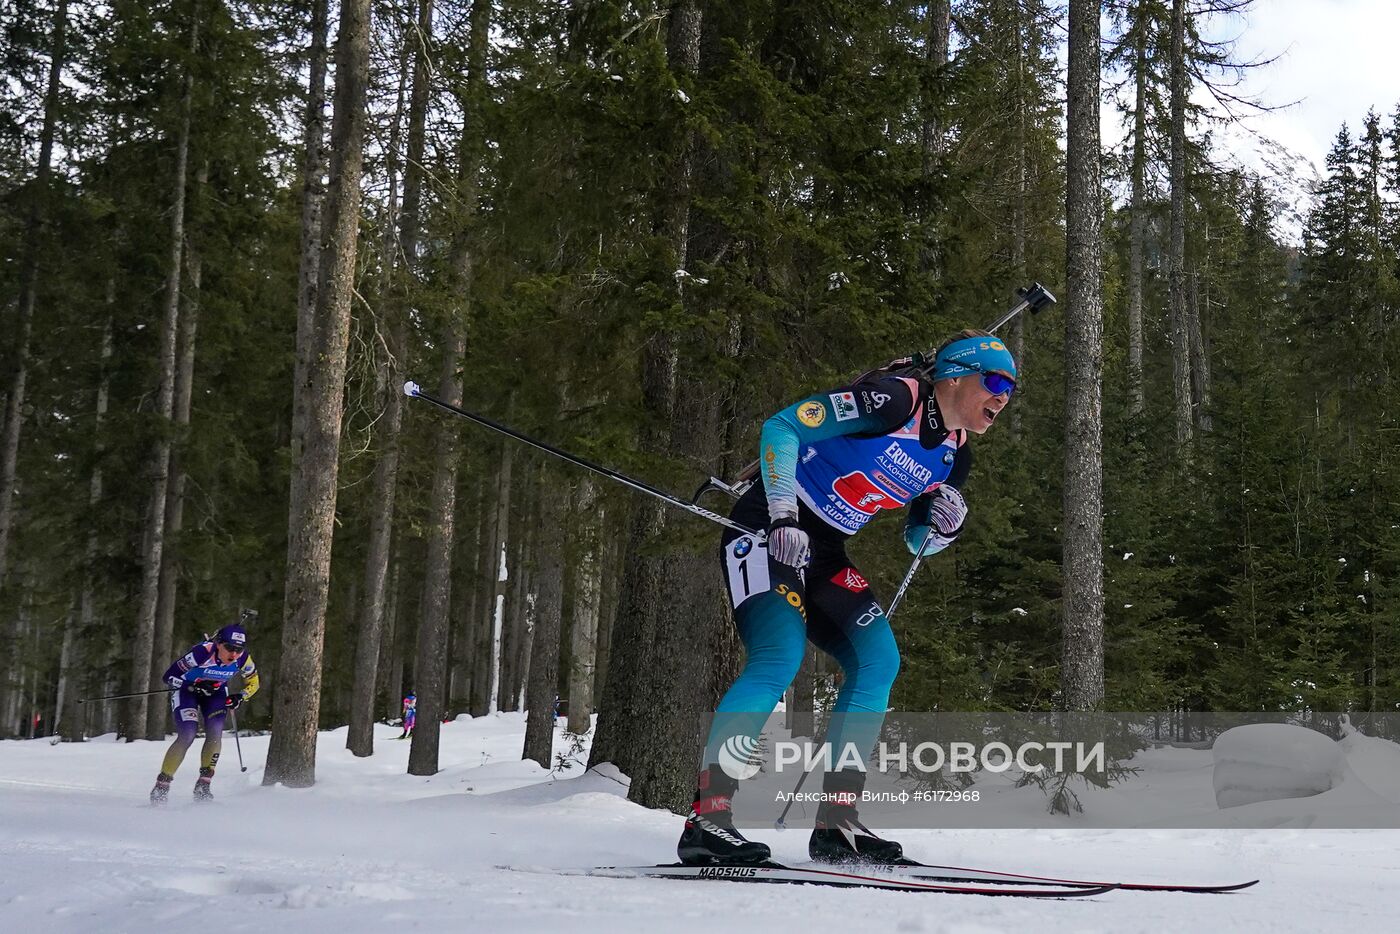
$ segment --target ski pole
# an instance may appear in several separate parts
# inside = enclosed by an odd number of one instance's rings
[[[249,771],[244,763],[241,751],[241,743],[239,739],[239,733],[236,721],[236,713],[232,708],[229,712],[229,717],[232,724],[237,754],[241,772]]]
[[[424,393],[415,381],[406,381],[402,390],[407,397],[421,399],[463,419],[474,422],[589,470],[696,515],[741,533],[758,537],[760,533],[730,519],[686,501],[619,472],[571,454],[542,441],[533,438],[483,416],[465,410],[453,404]]]
[[[77,703],[82,704],[90,702],[146,696],[164,693],[168,693],[177,689],[168,687],[162,689],[140,692],[110,695],[98,697],[84,698],[78,700]]]
[[[930,525],[918,552],[915,556],[910,567],[895,594],[885,615],[887,620],[892,619],[894,613],[911,583],[924,555],[924,551],[932,539],[935,532],[935,527]]]

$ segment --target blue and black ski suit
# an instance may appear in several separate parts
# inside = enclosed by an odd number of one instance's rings
[[[797,513],[799,526],[810,535],[811,563],[802,571],[772,559],[755,537],[729,530],[723,537],[722,561],[738,630],[747,651],[746,665],[719,705],[706,748],[704,763],[719,763],[726,750],[753,749],[760,731],[801,665],[807,639],[837,660],[845,673],[828,735],[834,762],[850,742],[864,762],[874,748],[899,666],[899,654],[890,624],[864,576],[845,553],[845,542],[881,510],[910,506],[904,536],[912,553],[924,543],[929,521],[928,494],[944,483],[960,489],[972,463],[964,432],[944,429],[930,382],[906,376],[876,374],[848,386],[807,397],[766,420],[760,438],[761,483],[755,483],[736,504],[731,518],[753,529],[769,525],[771,503],[780,506],[774,513]]]

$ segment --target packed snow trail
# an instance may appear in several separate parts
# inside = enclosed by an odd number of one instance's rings
[[[519,761],[525,721],[515,713],[445,724],[440,773],[430,779],[405,775],[409,743],[392,742],[397,728],[377,726],[375,757],[357,760],[344,749],[344,729],[321,733],[316,787],[302,790],[260,787],[268,737],[244,737],[248,774],[225,762],[214,784],[215,804],[197,807],[190,799],[195,770],[182,768],[163,811],[145,803],[164,744],[99,739],[82,745],[0,741],[0,931],[89,934],[197,929],[223,932],[560,931],[624,934],[661,931],[814,932],[865,930],[890,932],[1093,931],[1390,931],[1400,911],[1400,831],[1269,830],[992,830],[899,831],[907,853],[928,862],[1075,878],[1230,880],[1258,876],[1261,884],[1231,896],[1120,892],[1063,901],[973,898],[876,891],[559,875],[556,870],[670,862],[681,818],[628,803],[621,780],[575,768],[555,781],[535,764]],[[807,835],[796,814],[787,833],[755,831],[786,863],[804,862]],[[503,865],[552,871],[529,873],[496,868]]]

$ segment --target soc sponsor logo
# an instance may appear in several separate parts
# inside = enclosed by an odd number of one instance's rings
[[[848,391],[837,393],[831,393],[829,397],[837,422],[853,419],[859,416],[854,393]]]

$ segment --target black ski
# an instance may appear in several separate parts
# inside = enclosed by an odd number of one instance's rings
[[[898,862],[879,865],[862,865],[862,871],[889,871],[899,876],[935,882],[980,885],[1055,886],[1094,889],[1108,887],[1131,891],[1152,891],[1214,894],[1238,891],[1257,884],[1257,879],[1239,883],[1209,884],[1156,883],[1144,882],[1116,882],[1112,883],[997,871],[984,869],[924,864],[916,861],[906,859]]]
[[[771,862],[749,865],[720,865],[698,866],[678,864],[626,867],[600,867],[578,870],[551,870],[559,874],[611,878],[654,878],[688,880],[712,880],[751,883],[812,885],[849,888],[870,888],[894,891],[1038,898],[1072,898],[1098,895],[1114,890],[1115,885],[1057,887],[1038,883],[1030,887],[1017,887],[1000,883],[992,885],[953,883],[923,879],[882,871],[891,867],[875,867],[874,874],[863,871],[865,867],[832,868],[793,867]],[[524,871],[540,871],[507,866],[502,868]]]

